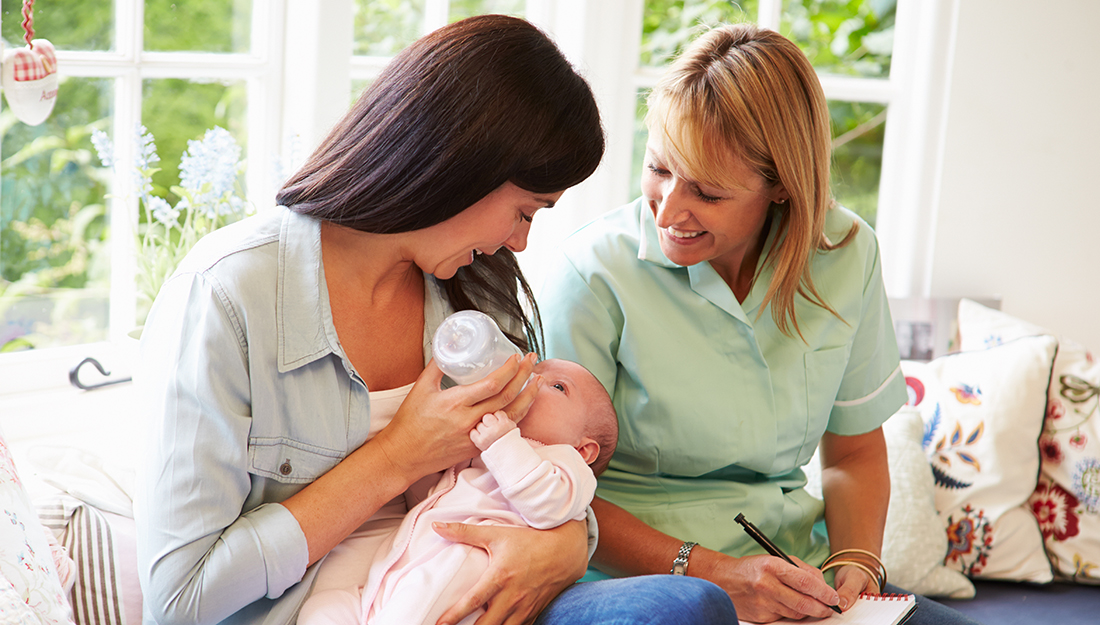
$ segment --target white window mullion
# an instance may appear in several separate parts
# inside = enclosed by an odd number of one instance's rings
[[[141,105],[141,74],[134,66],[127,72],[115,78],[113,129],[112,133],[115,150],[115,174],[112,178],[110,203],[111,243],[111,263],[109,337],[112,342],[123,340],[136,323],[136,282],[135,241],[139,207],[132,175],[127,175],[135,157],[136,126],[140,123]]]
[[[291,163],[291,149],[295,144],[307,154],[326,136],[332,126],[347,110],[350,99],[351,56],[353,31],[352,20],[353,9],[351,0],[330,0],[320,3],[309,0],[287,0],[285,27],[286,34],[283,70],[283,100],[282,131],[282,162]]]
[[[928,297],[931,290],[931,274],[942,169],[941,161],[946,139],[947,106],[951,80],[951,65],[958,29],[960,0],[902,0],[897,7],[895,49],[891,71],[893,96],[884,138],[883,165],[880,183],[880,206],[875,228],[882,248],[885,287],[891,297]]]
[[[758,17],[757,22],[759,26],[773,30],[778,32],[780,29],[783,0],[760,0],[758,8]]]
[[[111,236],[111,271],[108,334],[110,342],[118,344],[125,341],[127,333],[134,328],[136,321],[136,286],[135,237],[138,220],[138,202],[132,176],[125,175],[129,164],[134,162],[135,130],[141,119],[141,77],[138,61],[143,45],[143,27],[144,3],[138,0],[115,0],[116,38],[119,53],[125,61],[121,73],[114,80],[114,110],[112,135],[115,148],[116,174],[113,178],[110,202]]]
[[[894,95],[894,88],[889,80],[878,78],[863,78],[819,73],[818,77],[825,95],[827,99],[854,102],[870,102],[888,104]]]
[[[259,74],[248,81],[248,170],[246,176],[246,183],[249,199],[258,210],[274,204],[275,193],[280,182],[276,165],[282,151],[280,131],[283,107],[282,96],[284,87],[281,70],[284,65],[284,47],[282,43],[286,26],[286,9],[283,0],[271,0],[267,2],[257,2],[253,4],[252,43],[252,54],[260,59],[262,64]]]
[[[424,21],[422,34],[427,34],[447,24],[449,20],[449,0],[425,0],[424,11]]]

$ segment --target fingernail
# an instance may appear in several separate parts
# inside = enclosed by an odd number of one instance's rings
[[[838,603],[839,607],[843,610],[846,610],[848,606],[848,602],[845,598],[840,598]]]

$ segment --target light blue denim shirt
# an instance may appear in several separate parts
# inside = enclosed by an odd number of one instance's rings
[[[147,453],[135,501],[138,536],[138,557],[147,623],[292,623],[311,586],[318,565],[308,568],[307,541],[293,515],[280,503],[337,464],[366,440],[370,419],[369,392],[341,348],[334,328],[321,258],[320,222],[280,207],[222,229],[201,240],[160,293],[150,313],[142,337],[138,382],[142,405],[149,417]],[[426,277],[424,359],[429,360],[431,334],[450,310],[433,277]]]

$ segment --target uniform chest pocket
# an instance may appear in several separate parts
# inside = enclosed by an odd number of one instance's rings
[[[254,437],[249,440],[249,460],[251,473],[283,483],[294,484],[310,483],[331,469],[343,459],[344,454],[339,451],[319,447],[284,438],[266,438]]]
[[[815,440],[824,433],[848,365],[849,353],[849,346],[843,345],[838,347],[819,350],[805,354],[808,424]]]

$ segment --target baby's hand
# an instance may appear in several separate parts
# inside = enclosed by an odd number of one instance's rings
[[[517,427],[504,411],[499,411],[484,415],[482,419],[470,433],[471,440],[481,451],[485,451],[497,440],[513,429]]]

